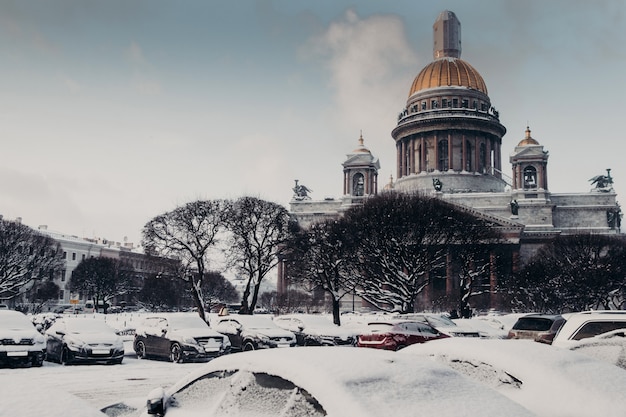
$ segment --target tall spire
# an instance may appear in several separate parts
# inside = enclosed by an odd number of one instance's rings
[[[454,13],[446,10],[440,13],[433,26],[434,45],[433,46],[433,55],[434,59],[446,57],[460,58],[461,54],[461,26],[460,22]]]

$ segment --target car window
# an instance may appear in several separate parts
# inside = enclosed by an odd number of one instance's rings
[[[599,322],[587,322],[576,332],[572,338],[574,340],[580,340],[586,338],[592,337],[597,335],[609,332],[617,329],[626,328],[626,322],[622,321],[603,321]]]
[[[551,328],[553,321],[549,319],[543,318],[520,318],[515,324],[512,329],[517,330],[542,331],[547,331]]]
[[[288,417],[310,417],[325,416],[326,413],[319,403],[309,393],[283,378],[263,373],[237,372],[222,372],[212,373],[194,381],[176,393],[171,399],[166,415],[179,416],[198,415],[216,417],[236,416],[243,417],[273,417],[278,415]]]
[[[433,328],[429,326],[424,324],[416,323],[416,326],[418,326],[419,330],[423,335],[428,336],[437,336],[438,332]]]

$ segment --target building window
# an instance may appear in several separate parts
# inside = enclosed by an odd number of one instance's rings
[[[65,250],[63,253],[63,259],[67,259],[67,253]]]
[[[83,261],[85,260],[86,256],[85,254],[82,254],[82,257],[81,257]]]
[[[448,140],[440,140],[438,146],[438,159],[439,157],[438,166],[439,171],[446,171],[449,169],[448,148]]]
[[[469,101],[467,99],[463,99],[462,102],[462,107],[464,108],[468,108],[469,106]]]
[[[537,173],[536,169],[532,166],[528,166],[524,169],[523,174],[523,181],[524,189],[532,189],[537,188]]]
[[[358,173],[354,175],[353,180],[353,195],[356,196],[363,196],[364,194],[364,178],[362,174]]]
[[[473,109],[477,110],[478,108],[478,103],[475,99],[473,102],[472,108],[473,106]]]
[[[421,108],[422,110],[426,110],[426,103],[424,100],[421,104]]]
[[[452,107],[457,108],[458,108],[458,100],[459,99],[455,98],[451,101],[453,102]]]
[[[448,107],[448,100],[444,98],[442,100],[442,108],[444,108]]]
[[[466,141],[466,148],[465,157],[466,155],[465,164],[465,170],[471,173],[472,169],[472,163],[473,157],[472,145],[470,141]]]
[[[61,281],[64,282],[65,282],[66,276],[66,271],[64,268],[61,272]]]
[[[431,100],[431,109],[435,109],[438,108],[438,104],[437,100]]]
[[[72,254],[72,260],[75,261],[76,259],[76,254],[74,251]]]

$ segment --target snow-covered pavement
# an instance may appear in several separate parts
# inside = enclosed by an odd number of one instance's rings
[[[165,361],[147,360],[138,360],[131,348],[127,346],[125,359],[121,365],[78,365],[64,366],[46,361],[41,368],[0,368],[0,386],[2,390],[3,404],[6,398],[13,407],[39,401],[54,402],[56,397],[48,392],[65,392],[84,400],[96,410],[123,399],[136,397],[145,398],[150,390],[159,386],[168,387],[188,373],[202,365],[201,363],[190,363],[176,364]],[[0,407],[0,416],[11,416],[22,415],[18,410]],[[70,407],[67,399],[62,399],[59,404],[48,404],[53,408]],[[53,412],[46,415],[55,415]]]

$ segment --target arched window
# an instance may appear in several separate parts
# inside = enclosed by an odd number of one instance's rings
[[[359,173],[358,173],[353,176],[353,195],[356,196],[363,196],[364,194],[364,178],[363,174]]]
[[[523,175],[523,185],[524,189],[532,189],[537,188],[537,172],[535,167],[532,166],[528,166],[524,168]]]
[[[438,169],[441,171],[446,171],[449,169],[448,148],[448,140],[441,140],[438,144]]]
[[[465,160],[465,170],[469,172],[472,172],[473,166],[473,155],[474,155],[472,146],[471,142],[468,140],[466,141]]]

